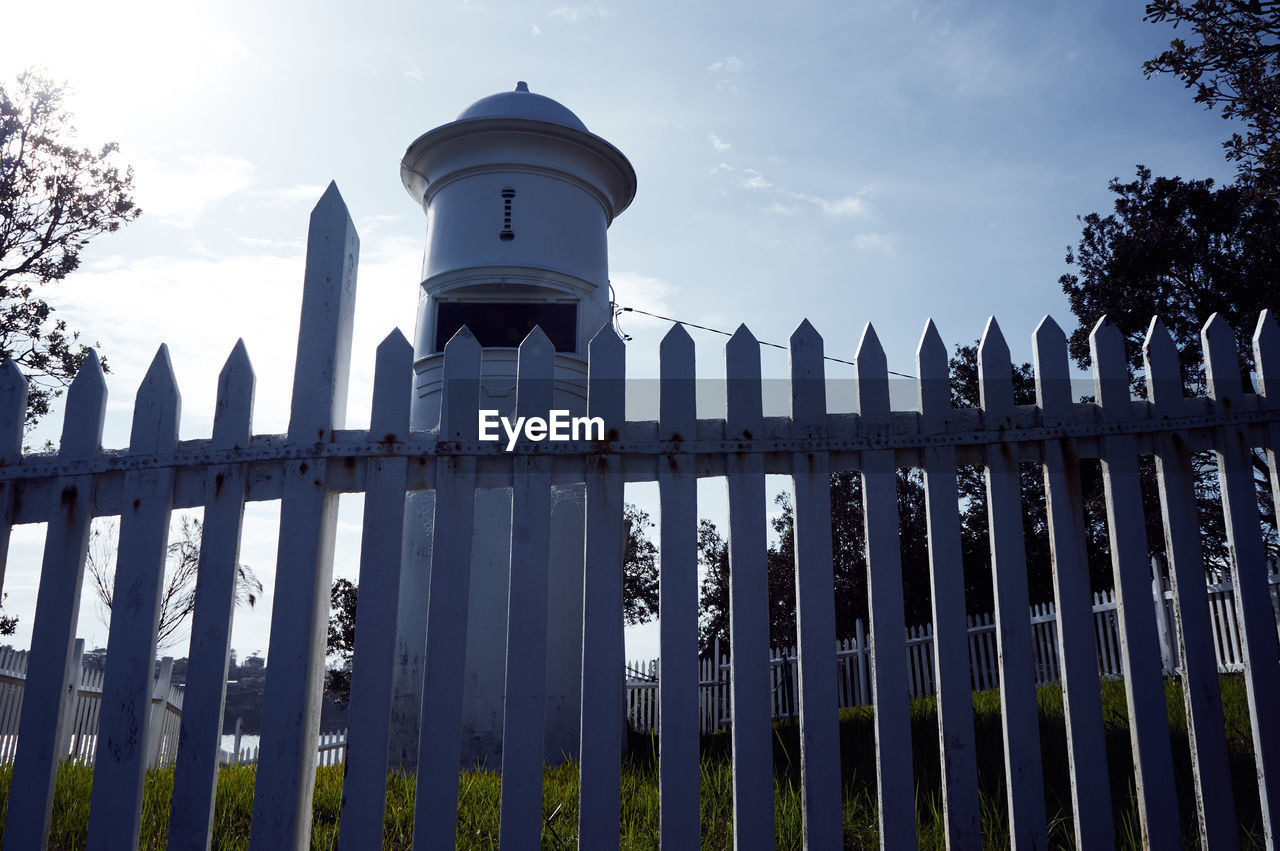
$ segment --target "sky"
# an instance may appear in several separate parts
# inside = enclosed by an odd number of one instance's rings
[[[67,85],[80,144],[120,143],[119,162],[133,165],[141,219],[89,246],[80,269],[45,294],[61,318],[106,355],[110,395],[104,447],[127,447],[133,396],[159,344],[167,342],[183,396],[182,439],[209,436],[218,371],[238,338],[244,338],[257,373],[255,433],[286,431],[308,213],[330,180],[336,181],[362,237],[347,428],[367,427],[375,346],[396,326],[412,339],[426,219],[399,182],[399,160],[408,144],[480,98],[527,81],[532,91],[556,98],[629,157],[638,175],[638,196],[609,230],[610,277],[620,304],[731,332],[744,322],[760,340],[783,343],[805,317],[824,335],[827,355],[851,360],[866,323],[873,323],[894,371],[914,373],[914,349],[930,316],[949,345],[973,342],[994,313],[1017,360],[1030,360],[1030,333],[1046,313],[1070,331],[1076,325],[1058,283],[1067,247],[1080,239],[1079,215],[1110,209],[1109,180],[1131,180],[1139,162],[1161,175],[1230,180],[1220,145],[1232,127],[1195,104],[1178,80],[1144,78],[1140,65],[1167,45],[1173,30],[1141,21],[1143,3],[1108,0],[1057,2],[717,2],[713,0],[585,3],[440,0],[434,3],[68,2],[51,22],[48,5],[22,3],[8,9],[0,81],[30,66]],[[268,587],[255,609],[237,611],[232,643],[241,657],[267,651],[278,508],[255,504],[247,515],[241,555]],[[44,527],[15,528],[5,580],[5,611],[20,617],[15,647],[29,643]],[[626,314],[629,378],[657,376],[657,343],[670,323]],[[359,549],[360,497],[343,496],[335,576],[356,577]],[[722,375],[724,337],[695,330],[699,377]],[[78,630],[90,647],[107,643],[100,608],[86,591]],[[629,657],[656,656],[656,630],[629,632]],[[786,353],[763,349],[765,377],[786,376]],[[29,437],[33,446],[59,437],[60,410]],[[829,378],[849,378],[852,368],[830,362]],[[653,497],[642,488],[627,496],[645,504]]]

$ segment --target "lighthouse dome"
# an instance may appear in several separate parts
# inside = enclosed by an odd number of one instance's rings
[[[514,91],[502,92],[480,99],[459,114],[457,121],[500,118],[514,118],[538,121],[566,126],[583,132],[589,132],[583,122],[570,110],[556,100],[530,91],[526,82],[519,81]]]

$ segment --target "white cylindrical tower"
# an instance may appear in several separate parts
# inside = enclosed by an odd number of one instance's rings
[[[413,429],[430,430],[438,427],[444,344],[463,326],[468,327],[482,345],[481,408],[513,413],[518,345],[535,325],[542,328],[556,348],[555,408],[585,415],[587,346],[592,336],[611,320],[607,260],[607,228],[635,197],[636,175],[626,157],[557,101],[534,93],[521,81],[514,90],[485,97],[464,110],[456,120],[425,133],[408,147],[401,164],[402,182],[427,215],[427,228],[415,346]],[[495,768],[501,745],[510,529],[510,490],[477,492],[471,573],[463,744],[463,763],[486,760]],[[548,595],[546,756],[551,760],[577,751],[580,679],[583,551],[582,488],[556,488]],[[413,767],[416,757],[434,499],[430,492],[410,495],[407,506],[390,757],[394,766]]]
[[[523,81],[514,90],[485,97],[463,111],[457,120],[429,131],[410,145],[402,160],[401,177],[410,194],[423,206],[428,223],[416,341],[417,392],[414,412],[415,428],[433,428],[438,421],[438,382],[444,343],[465,324],[485,347],[483,373],[496,394],[494,408],[508,399],[507,380],[514,381],[515,349],[533,327],[539,324],[557,348],[558,405],[575,408],[584,404],[586,345],[610,318],[606,232],[613,219],[629,205],[637,188],[634,170],[624,155],[607,141],[590,133],[581,120],[557,101],[531,92]]]

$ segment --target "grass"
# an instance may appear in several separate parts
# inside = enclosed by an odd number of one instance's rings
[[[840,719],[845,847],[873,848],[878,844],[873,713],[865,707],[842,711]],[[1009,847],[998,691],[974,694],[980,808],[985,849]],[[1221,687],[1242,848],[1264,847],[1244,683],[1240,676],[1224,676]],[[1040,729],[1050,846],[1072,848],[1073,830],[1061,689],[1050,686],[1039,689]],[[622,778],[622,837],[624,849],[657,849],[659,810],[656,740],[633,734]],[[1117,847],[1141,848],[1141,834],[1134,795],[1123,682],[1101,683]],[[919,844],[922,849],[944,848],[936,711],[932,698],[912,702],[912,742]],[[718,733],[703,737],[701,768],[702,848],[732,848],[732,776],[729,734]],[[776,847],[800,848],[802,836],[798,729],[794,723],[777,723],[774,739]],[[460,776],[457,844],[462,850],[497,847],[500,783],[497,772],[469,771]],[[215,849],[247,848],[252,807],[254,766],[224,767],[218,778],[213,837]],[[77,849],[85,846],[92,774],[88,767],[66,763],[58,773],[49,848]],[[548,767],[544,777],[542,848],[576,848],[578,778],[575,765]],[[1197,847],[1194,794],[1180,684],[1169,681],[1166,691],[1184,844]],[[343,767],[318,769],[313,805],[312,848],[336,848]],[[167,834],[172,770],[148,772],[142,813],[141,848],[162,848]],[[414,778],[393,772],[388,778],[384,848],[409,848],[412,834]],[[7,805],[11,766],[0,767],[0,820]]]

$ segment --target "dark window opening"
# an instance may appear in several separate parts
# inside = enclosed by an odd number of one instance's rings
[[[558,352],[572,352],[576,350],[576,305],[547,303],[468,303],[440,302],[437,306],[435,344],[435,351],[443,351],[445,344],[463,325],[467,326],[483,347],[518,347],[534,326],[540,326]]]

